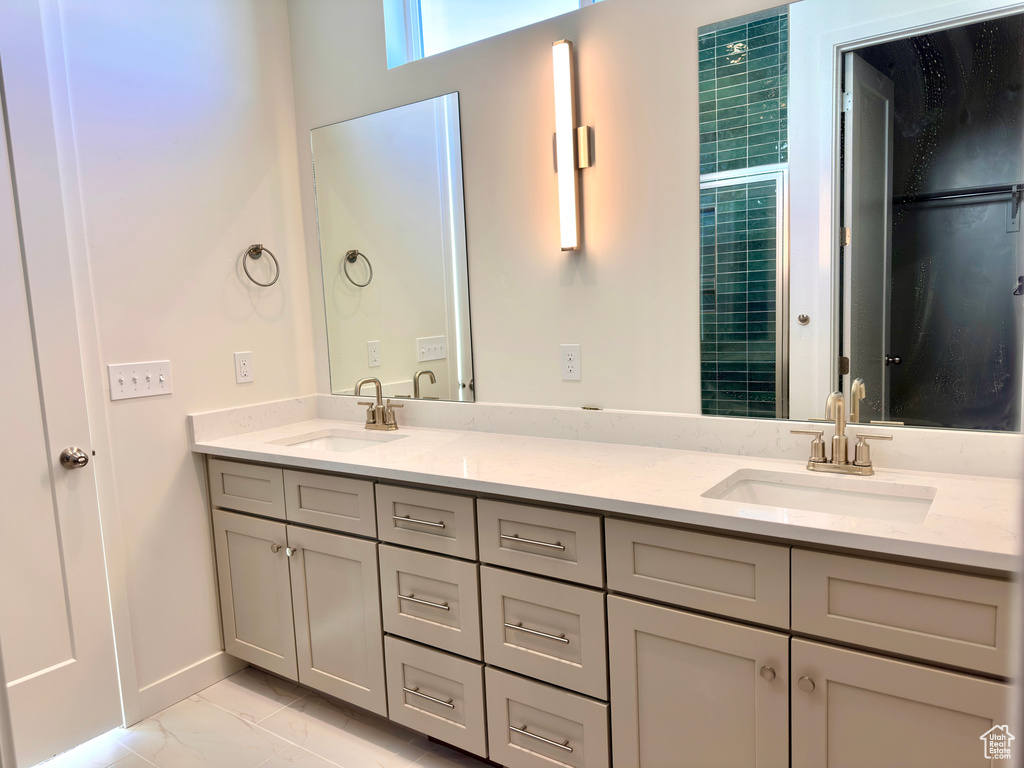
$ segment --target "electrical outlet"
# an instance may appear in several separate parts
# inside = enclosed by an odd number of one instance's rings
[[[581,380],[581,356],[579,344],[561,344],[561,364],[562,380],[567,381]]]
[[[154,361],[150,362],[108,365],[108,374],[111,400],[117,400],[170,394],[172,389],[170,361]]]
[[[422,337],[416,339],[417,362],[424,362],[434,360],[445,359],[447,355],[446,336],[436,336],[434,337]]]
[[[381,364],[380,341],[367,341],[368,363],[368,367],[379,367]]]
[[[252,357],[252,351],[238,352],[234,353],[234,361],[235,367],[236,383],[248,383],[254,381],[254,377]]]

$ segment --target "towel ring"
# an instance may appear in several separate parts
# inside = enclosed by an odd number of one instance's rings
[[[280,276],[280,267],[276,258],[272,252],[261,244],[252,244],[247,250],[243,256],[243,268],[246,275],[255,285],[262,287],[269,287],[274,285],[278,280]],[[252,260],[259,260],[264,253],[268,254],[273,262],[274,266],[274,277],[270,282],[264,283],[257,280],[249,271],[247,259],[251,258]]]
[[[372,265],[367,257],[358,250],[353,249],[346,252],[343,263],[343,268],[346,278],[354,285],[361,288],[369,285],[373,278],[373,270]],[[360,256],[366,263],[369,273],[366,282],[362,283],[356,281],[349,272],[349,264],[354,264]]]

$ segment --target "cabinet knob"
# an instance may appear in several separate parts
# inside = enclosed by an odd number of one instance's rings
[[[776,673],[772,666],[765,665],[760,668],[759,673],[762,678],[769,682],[775,681],[776,677]]]
[[[272,543],[270,547],[271,551],[275,553],[279,552],[281,548],[281,545],[276,543]]]
[[[798,680],[798,688],[805,693],[812,693],[816,687],[814,680],[807,676],[801,676]]]
[[[296,555],[300,551],[299,548],[286,547],[285,552],[288,557],[292,557]]]

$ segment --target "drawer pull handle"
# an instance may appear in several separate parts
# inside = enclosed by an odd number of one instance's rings
[[[413,518],[407,515],[403,516],[393,515],[393,519],[437,528],[444,529],[446,526],[444,522],[435,522]]]
[[[398,596],[400,600],[404,600],[424,605],[446,611],[451,611],[448,602],[440,603],[433,602],[417,598],[413,595],[405,595],[399,594]]]
[[[567,739],[563,742],[557,742],[543,737],[528,731],[525,723],[520,729],[510,725],[509,730],[563,750],[570,753],[574,752],[572,748],[568,746],[569,740]]]
[[[523,538],[516,534],[509,535],[501,534],[500,537],[501,540],[514,541],[521,543],[528,544],[540,547],[554,549],[561,551],[565,551],[566,547],[559,542],[553,544],[546,542]]]
[[[423,693],[419,691],[419,685],[413,688],[403,687],[404,692],[426,699],[434,703],[454,709],[453,699],[442,700]]]
[[[512,624],[506,622],[504,625],[505,628],[514,630],[541,637],[559,642],[565,644],[569,644],[570,640],[562,633],[558,635],[554,635],[525,627],[519,622]]]

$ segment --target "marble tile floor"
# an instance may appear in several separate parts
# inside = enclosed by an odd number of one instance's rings
[[[354,710],[300,686],[249,667],[131,727],[117,729],[42,764],[36,768],[293,768],[487,768],[488,764],[445,747],[390,722],[358,710]]]

